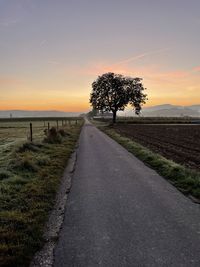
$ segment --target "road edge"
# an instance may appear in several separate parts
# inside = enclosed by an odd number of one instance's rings
[[[74,150],[71,155],[68,162],[61,179],[58,191],[56,195],[55,203],[45,227],[44,234],[43,236],[45,241],[43,246],[34,256],[30,264],[30,267],[52,267],[54,263],[54,250],[56,246],[57,241],[59,237],[60,230],[62,226],[64,219],[65,209],[67,201],[68,195],[70,191],[72,184],[72,179],[76,164],[77,158],[77,154],[79,143],[79,139]]]
[[[179,175],[182,175],[182,179],[186,179],[184,178],[188,176],[189,178],[197,179],[196,176],[197,174],[199,178],[199,172],[198,174],[194,171],[186,169],[185,167],[179,164],[167,159],[161,155],[154,152],[145,147],[138,143],[124,136],[122,136],[114,130],[108,129],[107,130],[103,127],[96,127],[100,130],[114,140],[128,151],[139,159],[146,165],[157,172],[160,175],[171,184],[184,195],[188,198],[194,203],[199,205],[200,203],[200,199],[195,196],[192,193],[194,192],[186,192],[186,188],[180,183],[179,185]],[[155,158],[157,158],[161,167],[160,169],[158,164],[153,164],[153,162]],[[168,173],[165,173],[165,171],[168,167],[172,170]],[[177,173],[180,169],[181,174]],[[176,176],[178,176],[177,178],[176,180]]]

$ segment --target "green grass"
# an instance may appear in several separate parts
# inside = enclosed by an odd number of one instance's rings
[[[124,147],[130,152],[157,171],[161,175],[167,179],[182,192],[187,195],[191,195],[200,201],[200,174],[199,172],[188,169],[183,166],[176,163],[165,158],[160,155],[153,152],[141,145],[135,142],[128,138],[124,137],[117,133],[114,129],[107,127],[100,127],[101,131],[102,130],[108,135]]]
[[[8,152],[5,160],[0,160],[0,234],[1,238],[0,251],[0,266],[21,266],[28,266],[33,254],[43,245],[43,234],[44,226],[50,211],[54,205],[55,197],[64,169],[78,139],[82,122],[77,125],[68,126],[67,130],[70,134],[62,138],[62,143],[44,143],[41,139],[34,143],[26,143],[17,142],[15,146],[8,146]]]

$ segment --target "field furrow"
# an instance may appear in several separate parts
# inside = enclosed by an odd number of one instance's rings
[[[151,125],[123,124],[119,124],[114,126],[115,130],[122,135],[126,136],[132,139],[153,150],[153,151],[162,155],[169,159],[193,169],[200,169],[200,125]]]

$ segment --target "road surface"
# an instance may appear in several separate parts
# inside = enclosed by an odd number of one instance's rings
[[[173,266],[184,267],[200,266],[200,206],[194,203],[183,195],[164,179],[151,169],[106,135],[87,122],[83,128],[80,139],[77,162],[72,184],[72,188],[68,198],[63,225],[55,252],[55,260],[54,267],[93,267],[98,266],[111,267],[136,266],[140,267],[147,266]]]

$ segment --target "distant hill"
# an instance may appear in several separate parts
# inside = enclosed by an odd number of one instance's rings
[[[12,118],[16,118],[33,117],[76,117],[80,115],[82,113],[80,112],[66,112],[50,110],[51,111],[35,111],[17,110],[0,110],[0,118],[8,118],[12,116]]]
[[[155,111],[162,110],[167,109],[165,110],[171,109],[175,107],[179,107],[177,106],[176,106],[169,104],[162,104],[164,105],[159,105],[148,107],[144,107],[145,112],[147,109],[150,113],[150,111]]]
[[[195,110],[199,112],[200,112],[200,105],[191,105],[193,106],[189,106],[190,109]]]
[[[196,117],[200,117],[200,105],[185,106],[181,106],[168,104],[163,104],[165,105],[160,105],[149,107],[144,107],[142,110],[141,114],[142,116],[155,117],[181,117],[185,116]],[[122,112],[120,115],[124,116],[125,113],[127,117],[128,116],[134,116],[134,112],[129,110],[129,111],[126,112],[122,114]]]
[[[165,105],[158,105],[150,107],[144,107],[142,110],[141,114],[142,116],[157,117],[180,117],[185,116],[196,117],[200,117],[200,105],[182,106],[167,104],[163,104]],[[9,118],[12,113],[12,118],[34,117],[76,117],[82,114],[81,112],[65,112],[53,110],[45,111],[37,111],[15,110],[0,110],[0,118]],[[135,116],[135,113],[131,110],[129,109],[124,112],[118,112],[119,117],[120,116]]]

